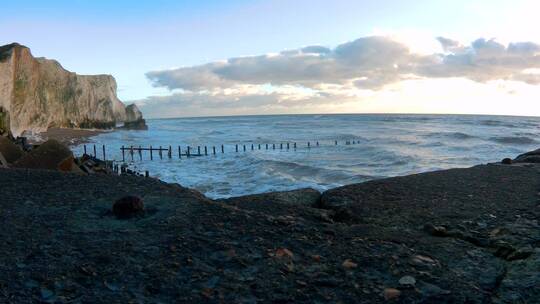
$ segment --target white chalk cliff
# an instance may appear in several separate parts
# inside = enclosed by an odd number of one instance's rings
[[[42,132],[52,127],[75,128],[113,128],[117,123],[139,121],[143,122],[142,115],[135,105],[130,106],[126,114],[126,107],[116,96],[117,85],[115,79],[109,75],[98,75],[86,76],[67,71],[56,61],[43,58],[34,58],[27,47],[15,43],[0,47],[0,128],[16,136],[25,131]]]

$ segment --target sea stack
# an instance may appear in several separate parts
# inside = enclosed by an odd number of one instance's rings
[[[87,128],[106,129],[113,128],[122,123],[127,127],[133,125],[145,130],[146,126],[140,110],[133,104],[127,108],[116,96],[117,85],[115,79],[110,75],[80,75],[66,70],[55,60],[33,57],[29,48],[19,44],[14,43],[0,47],[0,134],[9,133],[14,136],[18,136],[25,131],[43,132],[52,127],[67,128]]]

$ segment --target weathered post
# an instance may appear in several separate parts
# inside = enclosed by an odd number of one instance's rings
[[[151,145],[150,148],[150,160],[153,160],[153,149]]]
[[[336,139],[335,144],[336,146],[338,143]]]
[[[148,178],[149,176],[149,172],[147,169],[145,172],[145,177]]]
[[[123,146],[121,147],[122,153],[122,162],[125,162],[125,147]]]
[[[254,148],[254,144],[251,144],[251,149],[253,152]]]
[[[84,154],[87,154],[87,149],[86,145],[83,146],[84,150]]]
[[[310,143],[309,140],[307,144],[309,150],[310,147]]]
[[[244,143],[243,148],[244,153],[246,150],[246,145]]]
[[[160,159],[164,158],[162,156],[162,146],[159,146],[159,153]]]
[[[187,152],[186,156],[189,157],[190,157],[190,146],[187,146]]]
[[[205,157],[207,154],[208,156],[207,150],[207,146],[204,146]]]
[[[236,152],[238,152],[238,144],[235,145]]]
[[[221,147],[221,151],[223,155],[224,152],[224,145],[222,144]]]
[[[106,161],[106,150],[105,152],[106,148],[105,150],[105,145],[102,145],[102,148],[103,160]]]
[[[201,154],[200,146],[197,146],[197,153],[199,157]]]
[[[319,146],[319,142],[317,140],[316,144],[317,148]]]
[[[181,152],[181,148],[182,147],[178,146],[178,155],[180,160],[182,157]]]
[[[172,147],[170,146],[169,145],[168,154],[169,159],[173,158],[172,157]]]
[[[142,148],[140,145],[138,151],[140,160],[142,161]]]
[[[287,142],[287,150],[291,149],[290,148],[290,144],[291,143]]]
[[[272,144],[272,149],[275,150],[275,144]]]
[[[261,150],[261,144],[259,142],[258,146],[258,150]]]
[[[280,150],[283,149],[283,143],[280,143]]]
[[[293,144],[293,148],[296,149],[297,147],[297,145],[295,141]]]
[[[268,150],[268,144],[266,144],[266,150]]]
[[[214,145],[213,148],[213,155],[216,155],[216,149]]]
[[[93,146],[94,156],[95,157],[97,157],[96,147],[95,143]]]

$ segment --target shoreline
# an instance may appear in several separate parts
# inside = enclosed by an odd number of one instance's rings
[[[0,278],[0,298],[7,296],[13,301],[83,301],[102,302],[139,300],[145,302],[258,302],[385,303],[391,300],[403,303],[511,303],[518,300],[531,303],[540,297],[540,196],[540,164],[530,163],[512,165],[490,164],[461,169],[451,169],[377,180],[330,189],[322,193],[308,189],[257,194],[213,201],[195,190],[153,179],[133,176],[83,175],[40,170],[0,169],[0,183],[3,211],[0,215],[5,228],[0,231],[3,278]],[[142,216],[120,221],[111,214],[112,202],[125,195],[136,195],[143,199],[146,211]]]

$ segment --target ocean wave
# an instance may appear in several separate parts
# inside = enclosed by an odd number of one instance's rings
[[[425,135],[427,137],[435,137],[439,138],[441,137],[453,139],[463,140],[475,138],[475,136],[468,134],[460,132],[433,132]]]
[[[504,127],[512,128],[516,128],[520,126],[519,125],[511,123],[498,120],[494,120],[489,119],[485,120],[482,120],[477,123],[484,126]]]
[[[491,137],[490,140],[498,143],[507,144],[517,144],[524,145],[533,144],[537,142],[535,139],[529,137],[523,136],[510,137],[508,136],[503,136],[499,137]]]

